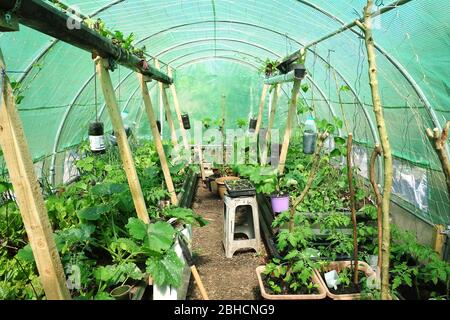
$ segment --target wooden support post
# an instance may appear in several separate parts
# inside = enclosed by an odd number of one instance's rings
[[[365,35],[365,39],[368,62],[369,78],[373,103],[373,107],[378,129],[383,153],[384,163],[384,182],[382,206],[383,217],[382,222],[382,257],[381,280],[381,298],[384,300],[391,300],[389,277],[390,255],[390,204],[393,180],[393,159],[386,124],[385,122],[379,89],[377,71],[377,66],[374,42],[372,30],[372,14],[373,0],[367,0],[367,4],[364,10],[364,24],[362,29]]]
[[[171,202],[174,205],[178,205],[178,200],[173,183],[170,172],[166,156],[164,150],[160,135],[158,129],[154,112],[153,107],[146,82],[144,78],[141,74],[138,74],[138,77],[140,84],[143,98],[146,112],[150,123],[151,129],[155,144],[159,157],[161,166],[169,194],[170,194]]]
[[[222,95],[222,102],[221,106],[222,112],[221,134],[222,134],[222,165],[223,169],[226,163],[226,154],[225,137],[226,139],[225,131],[225,127],[226,107],[226,95]]]
[[[277,106],[281,89],[281,84],[276,84],[273,90],[270,115],[268,126],[268,129],[266,133],[265,140],[265,148],[262,155],[261,162],[262,165],[266,164],[267,160],[267,155],[270,144],[271,136],[271,130],[272,130],[275,118]]]
[[[354,276],[353,280],[355,285],[358,285],[359,281],[358,256],[358,251],[357,228],[356,208],[355,197],[355,192],[353,182],[353,167],[352,158],[353,138],[353,134],[348,132],[347,149],[347,171],[349,187],[349,194],[350,200],[351,214],[353,225],[353,240],[354,250],[353,254]]]
[[[173,120],[171,112],[165,85],[163,83],[159,82],[159,86],[160,92],[161,95],[166,117],[171,135],[171,141],[174,147],[178,146],[178,144],[177,137]],[[155,66],[158,70],[160,69],[160,65],[159,61],[155,58]]]
[[[199,143],[196,147],[198,154],[199,161],[201,173],[202,179],[202,181],[205,181],[206,179],[206,175],[203,160],[203,154],[202,145],[200,144]]]
[[[287,120],[282,148],[280,158],[278,171],[281,176],[284,172],[285,164],[287,156],[290,141],[292,125],[296,118],[297,102],[298,95],[301,83],[301,80],[295,79],[293,85],[290,105]]]
[[[145,202],[133,159],[131,151],[117,102],[110,76],[108,69],[109,67],[108,60],[98,57],[95,59],[97,73],[99,77],[102,89],[115,135],[117,140],[120,155],[128,181],[136,211],[139,218],[146,223],[150,222]]]
[[[42,285],[48,300],[70,300],[71,296],[66,285],[66,280],[62,264],[56,246],[43,197],[37,179],[20,118],[15,105],[15,100],[10,82],[5,72],[6,67],[0,50],[1,99],[0,112],[0,144],[3,151],[3,156],[7,166],[10,180],[13,186],[19,208],[36,263]]]
[[[257,121],[255,132],[256,137],[259,133],[261,126],[263,115],[265,103],[267,92],[270,86],[266,84],[264,84],[263,88],[260,102],[259,107],[259,109]]]
[[[433,238],[433,250],[438,253],[441,258],[443,257],[443,251],[447,235],[445,233],[445,226],[443,225],[435,225],[435,232]]]
[[[179,124],[180,132],[181,130],[184,146],[186,150],[190,150],[189,142],[187,138],[186,130],[184,128],[180,106],[177,94],[176,88],[174,83],[170,84],[170,88],[174,104],[174,106],[178,120]],[[171,79],[172,77],[172,70],[170,66],[168,66],[168,74]]]
[[[378,263],[377,261],[378,271],[382,270],[381,269],[382,255],[382,196],[378,185],[376,179],[375,165],[377,157],[382,155],[382,149],[380,145],[376,144],[374,149],[371,155],[370,162],[370,169],[369,173],[370,181],[374,191],[375,195],[376,204],[377,210],[377,217],[378,239]]]
[[[435,150],[441,163],[441,164],[446,181],[448,194],[448,199],[450,203],[450,165],[447,151],[446,149],[447,141],[449,134],[450,126],[450,122],[448,120],[443,129],[441,133],[438,128],[431,130],[429,127],[426,131],[427,135],[432,143]]]

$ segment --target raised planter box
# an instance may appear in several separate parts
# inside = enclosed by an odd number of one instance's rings
[[[330,271],[335,269],[338,273],[343,269],[351,267],[351,261],[335,261],[331,262],[320,270],[315,270],[315,271],[325,290],[328,297],[334,300],[361,300],[361,293],[347,294],[333,294],[326,285],[325,281],[322,277],[321,273]],[[358,270],[364,272],[367,278],[368,277],[375,274],[371,267],[366,263],[362,261],[358,261]]]
[[[177,255],[185,264],[183,272],[182,284],[179,288],[175,288],[172,286],[159,286],[155,284],[153,286],[153,300],[185,300],[189,285],[191,273],[190,267],[188,265],[185,260],[179,243],[178,238],[174,244],[174,248]],[[192,171],[190,171],[183,185],[183,192],[179,193],[178,198],[180,207],[189,208],[191,207],[197,188],[198,174]],[[181,232],[186,238],[190,245],[192,238],[192,225],[187,225]]]
[[[198,174],[191,170],[190,170],[184,183],[182,189],[184,190],[178,194],[179,206],[185,208],[190,208],[192,205],[193,199],[194,199],[197,188],[198,176]]]
[[[153,284],[153,300],[185,300],[186,298],[190,280],[191,272],[190,268],[186,262],[183,255],[181,247],[177,239],[174,244],[174,248],[177,255],[185,264],[183,272],[182,285],[178,288],[171,286],[160,286],[156,284]],[[189,243],[191,243],[192,237],[192,226],[188,225],[180,232],[185,236]]]
[[[264,244],[265,244],[266,250],[270,258],[282,258],[276,247],[276,242],[275,235],[272,229],[272,224],[275,215],[272,209],[270,202],[268,198],[262,194],[257,194],[257,200],[259,208],[260,214],[260,227]],[[312,232],[316,237],[316,241],[312,242],[312,246],[327,245],[329,242],[325,240],[328,232],[320,230],[320,226],[316,224],[317,225],[312,225]],[[352,228],[341,228],[343,229],[337,229],[341,232],[351,235],[353,232]],[[343,261],[351,259],[351,257],[342,255],[335,259],[339,261],[343,260]],[[315,214],[311,213],[301,213],[311,217]],[[342,214],[350,215],[350,212],[342,212]],[[320,213],[319,214],[325,215],[328,213]]]
[[[326,298],[326,293],[325,289],[317,274],[313,271],[312,282],[318,285],[318,289],[319,293],[317,294],[303,294],[281,295],[276,295],[267,293],[265,289],[264,283],[262,277],[262,273],[266,266],[260,266],[256,268],[256,272],[262,297],[268,300],[318,300]]]

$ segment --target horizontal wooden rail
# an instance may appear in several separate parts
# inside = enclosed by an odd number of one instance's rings
[[[150,78],[170,85],[173,81],[169,76],[153,67],[142,63],[142,59],[118,46],[113,44],[111,40],[102,36],[96,31],[91,29],[83,23],[75,23],[76,20],[71,16],[63,12],[44,1],[34,0],[21,1],[17,0],[2,0],[0,3],[0,9],[6,11],[14,10],[13,15],[17,16],[20,23],[41,32],[96,55],[105,58],[112,58],[118,63],[132,70],[140,73]]]

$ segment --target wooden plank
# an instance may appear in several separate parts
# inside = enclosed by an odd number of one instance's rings
[[[279,97],[281,89],[281,85],[277,84],[273,90],[272,100],[271,105],[271,109],[268,127],[268,129],[266,133],[265,140],[266,144],[262,154],[261,163],[263,165],[265,165],[267,161],[267,157],[268,147],[270,146],[271,132],[274,123]]]
[[[114,91],[110,76],[108,69],[108,59],[97,58],[95,61],[96,63],[96,68],[99,78],[113,128],[116,137],[120,155],[128,181],[138,218],[146,223],[150,222],[144,198],[134,163],[131,150],[128,141]]]
[[[266,84],[264,84],[261,96],[261,98],[259,106],[259,110],[257,120],[257,124],[255,130],[255,135],[257,136],[259,133],[261,126],[263,115],[266,97],[268,90],[270,86]]]
[[[111,57],[118,63],[130,69],[147,75],[153,79],[169,84],[173,81],[165,74],[150,66],[144,68],[141,58],[134,54],[129,54],[125,49],[113,44],[111,40],[101,35],[97,31],[90,29],[85,23],[76,24],[72,18],[68,14],[57,8],[49,3],[51,1],[31,0],[24,1],[22,0],[15,13],[20,23],[38,31],[65,42],[91,53],[104,57]],[[1,9],[8,11],[21,1],[5,0],[1,0],[0,5]]]
[[[435,232],[433,238],[433,249],[438,253],[441,258],[443,257],[443,251],[446,239],[445,229],[445,225],[436,225],[435,228]]]
[[[171,112],[165,85],[164,84],[160,82],[159,85],[160,93],[161,95],[166,117],[171,135],[171,141],[174,147],[178,146],[178,144],[176,132]],[[159,61],[155,58],[155,66],[158,70],[160,69],[160,65]]]
[[[179,202],[177,197],[171,176],[163,146],[156,122],[156,118],[154,113],[153,108],[147,85],[144,78],[141,74],[138,74],[138,77],[140,84],[146,112],[149,120],[154,141],[159,157],[161,166],[169,194],[170,194],[171,202],[174,205],[178,205]]]
[[[278,171],[281,176],[284,172],[285,164],[287,156],[290,140],[291,135],[292,125],[296,117],[297,103],[298,95],[301,83],[301,80],[294,80],[294,84],[292,90],[291,100],[288,114],[286,127],[282,147],[279,164]]]
[[[181,111],[179,102],[175,85],[173,82],[169,87],[170,88],[174,104],[174,106],[177,116],[179,124],[180,132],[181,130],[184,146],[187,151],[191,151],[190,150],[189,142],[187,138],[187,134],[183,124]],[[168,66],[168,76],[173,79],[173,74],[172,70],[170,66]]]
[[[8,77],[4,73],[2,84],[0,115],[0,144],[3,151],[3,156],[7,166],[10,180],[14,188],[19,208],[36,263],[43,289],[48,300],[70,300],[71,297],[66,285],[66,279],[61,261],[56,246],[44,201],[35,172],[27,141],[23,130],[22,123],[16,108],[14,95]],[[0,51],[0,68],[2,72],[6,69],[1,50]]]

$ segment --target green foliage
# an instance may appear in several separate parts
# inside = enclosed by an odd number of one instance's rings
[[[277,72],[277,68],[276,68],[279,63],[279,61],[277,60],[272,60],[268,58],[262,63],[262,64],[258,71],[260,74],[264,74],[267,77],[271,76],[275,73]]]
[[[154,146],[150,142],[136,146],[132,145],[136,167],[152,222],[148,226],[136,218],[136,214],[125,174],[116,148],[110,149],[103,155],[92,155],[87,144],[81,145],[79,149],[80,158],[76,163],[80,176],[77,181],[69,185],[56,187],[56,192],[46,199],[46,204],[55,239],[56,245],[61,257],[71,294],[74,299],[113,299],[109,292],[116,287],[125,283],[132,284],[143,277],[145,273],[151,271],[151,275],[158,284],[179,286],[183,268],[183,261],[177,257],[173,249],[177,231],[164,220],[175,217],[182,223],[204,225],[205,221],[191,210],[173,207],[159,213],[158,208],[159,200],[168,196],[162,173],[159,167],[159,159]],[[0,205],[0,298],[9,299],[43,299],[43,292],[39,281],[32,251],[27,241],[20,213],[15,202],[11,200]],[[180,191],[190,167],[178,164],[170,166],[176,189]],[[11,184],[6,180],[0,180],[0,190],[4,192],[12,189]]]
[[[207,225],[207,221],[193,211],[192,209],[175,207],[173,207],[166,209],[163,213],[163,215],[167,218],[175,218],[180,221],[181,221],[186,224],[197,225],[201,227]]]
[[[242,118],[240,118],[236,120],[236,124],[238,128],[242,128],[241,129],[246,127],[248,124],[247,120]]]

